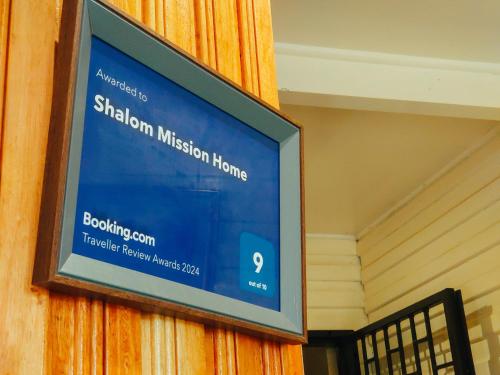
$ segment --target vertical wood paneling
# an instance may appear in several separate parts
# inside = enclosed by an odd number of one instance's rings
[[[164,373],[167,374],[172,374],[176,373],[177,350],[176,335],[175,331],[176,327],[175,324],[175,320],[171,317],[164,317],[165,327],[165,336],[166,338],[164,351],[166,352],[166,367]]]
[[[12,237],[0,236],[0,280],[5,287],[0,297],[0,335],[3,341],[0,347],[0,373],[116,374],[208,374],[212,373],[243,374],[271,374],[302,372],[300,347],[281,346],[271,341],[262,344],[262,340],[237,333],[230,329],[213,329],[197,323],[156,314],[141,313],[136,310],[91,299],[51,294],[31,286],[31,274],[37,229],[47,130],[50,116],[54,43],[57,38],[62,1],[13,1],[9,11],[10,0],[0,2],[0,69],[2,73],[0,105],[5,102],[5,118],[0,118],[0,125],[4,135],[1,152],[0,211],[0,227],[3,233],[13,233]],[[272,56],[258,51],[259,38],[270,38],[270,15],[257,14],[269,10],[268,4],[254,3],[250,0],[112,0],[113,4],[156,31],[258,96],[264,79],[267,92],[273,90],[274,64],[266,65]],[[17,37],[8,41],[8,14],[12,14],[10,33]],[[263,98],[277,105],[271,94],[263,92]],[[261,24],[266,28],[258,32],[255,28]]]
[[[10,8],[9,39],[8,53],[1,55],[7,58],[7,75],[5,79],[4,107],[3,112],[0,183],[0,281],[2,288],[0,295],[0,374],[43,374],[48,311],[48,294],[46,290],[30,286],[37,235],[39,209],[48,127],[50,117],[55,31],[54,19],[55,11],[55,2],[32,1],[13,1]],[[1,26],[5,33],[6,24]],[[1,8],[6,11],[4,2]]]
[[[178,46],[194,56],[197,54],[195,27],[195,15],[194,2],[191,0],[165,0],[165,14],[166,36],[167,39],[173,42]]]
[[[241,55],[242,77],[242,86],[247,90],[257,96],[259,96],[259,79],[257,61],[255,37],[255,28],[253,8],[253,4],[252,0],[237,0],[238,18],[239,36]]]
[[[216,61],[215,41],[213,11],[212,0],[197,0],[195,3],[195,18],[196,26],[195,30],[196,34],[196,38],[197,56],[201,61],[215,69],[217,68]]]
[[[235,332],[235,342],[237,369],[237,373],[240,375],[258,375],[263,374],[263,363],[262,340],[257,338]]]
[[[102,354],[103,346],[103,331],[102,327],[103,317],[102,302],[93,300],[83,297],[74,298],[54,293],[50,293],[50,298],[48,350],[46,367],[51,374],[103,374],[103,358]]]
[[[63,0],[55,0],[55,5],[56,13],[55,18],[56,16],[56,41],[59,41],[59,33],[61,22],[62,10]]]
[[[279,103],[277,86],[275,61],[273,35],[272,31],[271,6],[269,0],[253,0],[256,46],[258,70],[259,74],[260,96],[264,101],[279,109]]]
[[[143,313],[141,316],[141,345],[142,349],[141,351],[142,359],[141,357],[142,365],[142,374],[152,374],[152,353],[154,345],[151,338],[152,323],[151,314]]]
[[[241,69],[237,11],[236,0],[213,0],[214,23],[217,69],[220,73],[234,82],[241,85]]]
[[[8,37],[9,33],[8,31],[10,15],[10,0],[1,0],[0,3],[0,156],[1,154],[2,131],[3,119],[3,113],[4,99],[5,87],[6,67],[8,47]]]
[[[74,346],[75,350],[74,367],[74,374],[89,374],[91,366],[91,338],[89,334],[91,331],[91,301],[84,297],[78,297],[75,302],[74,327]]]
[[[150,362],[148,366],[149,370],[147,370],[143,365],[143,374],[176,374],[176,355],[175,332],[175,326],[173,318],[163,316],[159,314],[150,314],[149,318],[150,324],[148,328],[150,330],[149,341],[143,341],[143,348],[146,349],[149,345],[149,350],[151,354],[150,358]],[[148,361],[143,354],[143,362]]]
[[[282,373],[288,375],[301,375],[304,373],[302,353],[302,347],[299,345],[295,345],[281,344],[281,355]]]
[[[125,1],[124,8],[125,12],[133,17],[138,21],[142,21],[142,1],[140,0],[123,0]]]
[[[165,23],[164,4],[164,0],[154,0],[155,2],[155,29],[157,33],[163,36],[165,36],[166,32]]]
[[[105,349],[104,353],[105,371],[107,375],[137,374],[141,372],[142,368],[141,357],[141,341],[142,337],[141,328],[141,315],[139,311],[126,307],[107,303],[104,308],[105,312],[104,316],[105,322]]]
[[[228,373],[227,358],[228,356],[226,342],[226,330],[222,328],[215,328],[214,331],[214,341],[215,363],[215,373],[219,375],[227,375]]]
[[[90,318],[91,322],[90,333],[89,332],[91,343],[91,360],[89,373],[93,375],[100,375],[104,373],[104,341],[104,305],[102,301],[96,300],[91,300]]]
[[[102,303],[98,301],[92,301],[83,297],[73,298],[51,292],[50,298],[48,351],[46,367],[51,374],[102,374]]]
[[[263,350],[264,370],[264,374],[267,375],[281,374],[281,360],[280,345],[272,341],[266,340],[263,344]]]
[[[235,341],[234,334],[233,330],[229,329],[218,328],[214,330],[214,340],[215,362],[215,372],[218,374],[232,374],[236,373],[236,362]]]
[[[122,10],[124,10],[125,6],[125,1],[127,0],[109,0],[110,3],[118,8]]]
[[[205,375],[207,371],[205,360],[206,356],[205,345],[205,333],[203,325],[177,318],[175,323],[177,355],[177,363],[178,373],[181,374]]]
[[[231,329],[227,329],[226,332],[226,339],[227,359],[226,357],[228,373],[233,374],[237,373],[236,372],[236,358],[235,339],[235,335],[233,330]]]
[[[142,20],[150,29],[155,30],[156,30],[156,19],[155,4],[155,0],[142,0]]]
[[[48,350],[48,365],[49,373],[60,374],[74,373],[75,351],[74,345],[75,331],[75,308],[74,299],[61,295],[55,294],[51,294],[50,303],[49,330],[50,330]]]
[[[211,375],[216,374],[215,369],[215,360],[214,337],[214,331],[212,327],[206,326],[205,329],[205,351],[206,371],[207,375],[213,374]]]

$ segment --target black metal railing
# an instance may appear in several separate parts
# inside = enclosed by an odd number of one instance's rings
[[[450,289],[446,289],[418,302],[398,312],[354,332],[346,332],[341,335],[328,331],[310,332],[310,344],[328,341],[337,347],[339,372],[343,375],[419,375],[427,374],[438,375],[450,374],[463,375],[475,375],[474,367],[466,323],[461,292]],[[441,310],[444,315],[444,327],[439,327],[439,332],[433,327],[431,309]],[[447,331],[447,338],[436,342],[435,338],[444,336]],[[438,362],[438,355],[443,358]]]

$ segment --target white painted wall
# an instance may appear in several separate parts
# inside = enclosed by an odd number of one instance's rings
[[[307,234],[306,239],[307,287],[307,296],[308,330],[336,330],[357,329],[367,324],[367,318],[364,309],[364,295],[361,283],[360,262],[356,252],[356,242],[354,237],[333,235]]]

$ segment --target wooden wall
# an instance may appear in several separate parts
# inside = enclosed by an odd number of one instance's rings
[[[307,234],[306,239],[307,285],[308,311],[308,330],[335,330],[358,329],[367,324],[367,318],[364,309],[364,293],[361,281],[360,268],[360,261],[357,255],[356,244],[354,237],[334,235],[314,234]]]
[[[265,341],[240,334],[228,329],[215,329],[185,320],[150,314],[96,300],[59,295],[30,285],[38,225],[38,218],[51,104],[52,80],[57,78],[57,72],[53,73],[55,44],[57,40],[62,0],[0,0],[0,138],[1,142],[0,195],[0,374],[211,374],[303,374],[301,347]],[[278,106],[269,0],[113,0],[114,4],[179,46],[272,105]]]
[[[500,375],[500,150],[500,133],[498,127],[482,145],[447,172],[432,183],[381,223],[360,238],[358,248],[362,266],[362,275],[366,299],[366,309],[370,323],[447,287],[462,289],[468,326],[477,375]],[[449,349],[445,345],[435,349],[445,357],[449,355]],[[434,318],[437,329],[442,328],[443,323],[438,313]]]

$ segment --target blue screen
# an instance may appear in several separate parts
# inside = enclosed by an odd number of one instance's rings
[[[279,144],[271,139],[99,39],[92,36],[90,63],[73,245],[73,253],[274,310],[280,309],[279,174]]]

